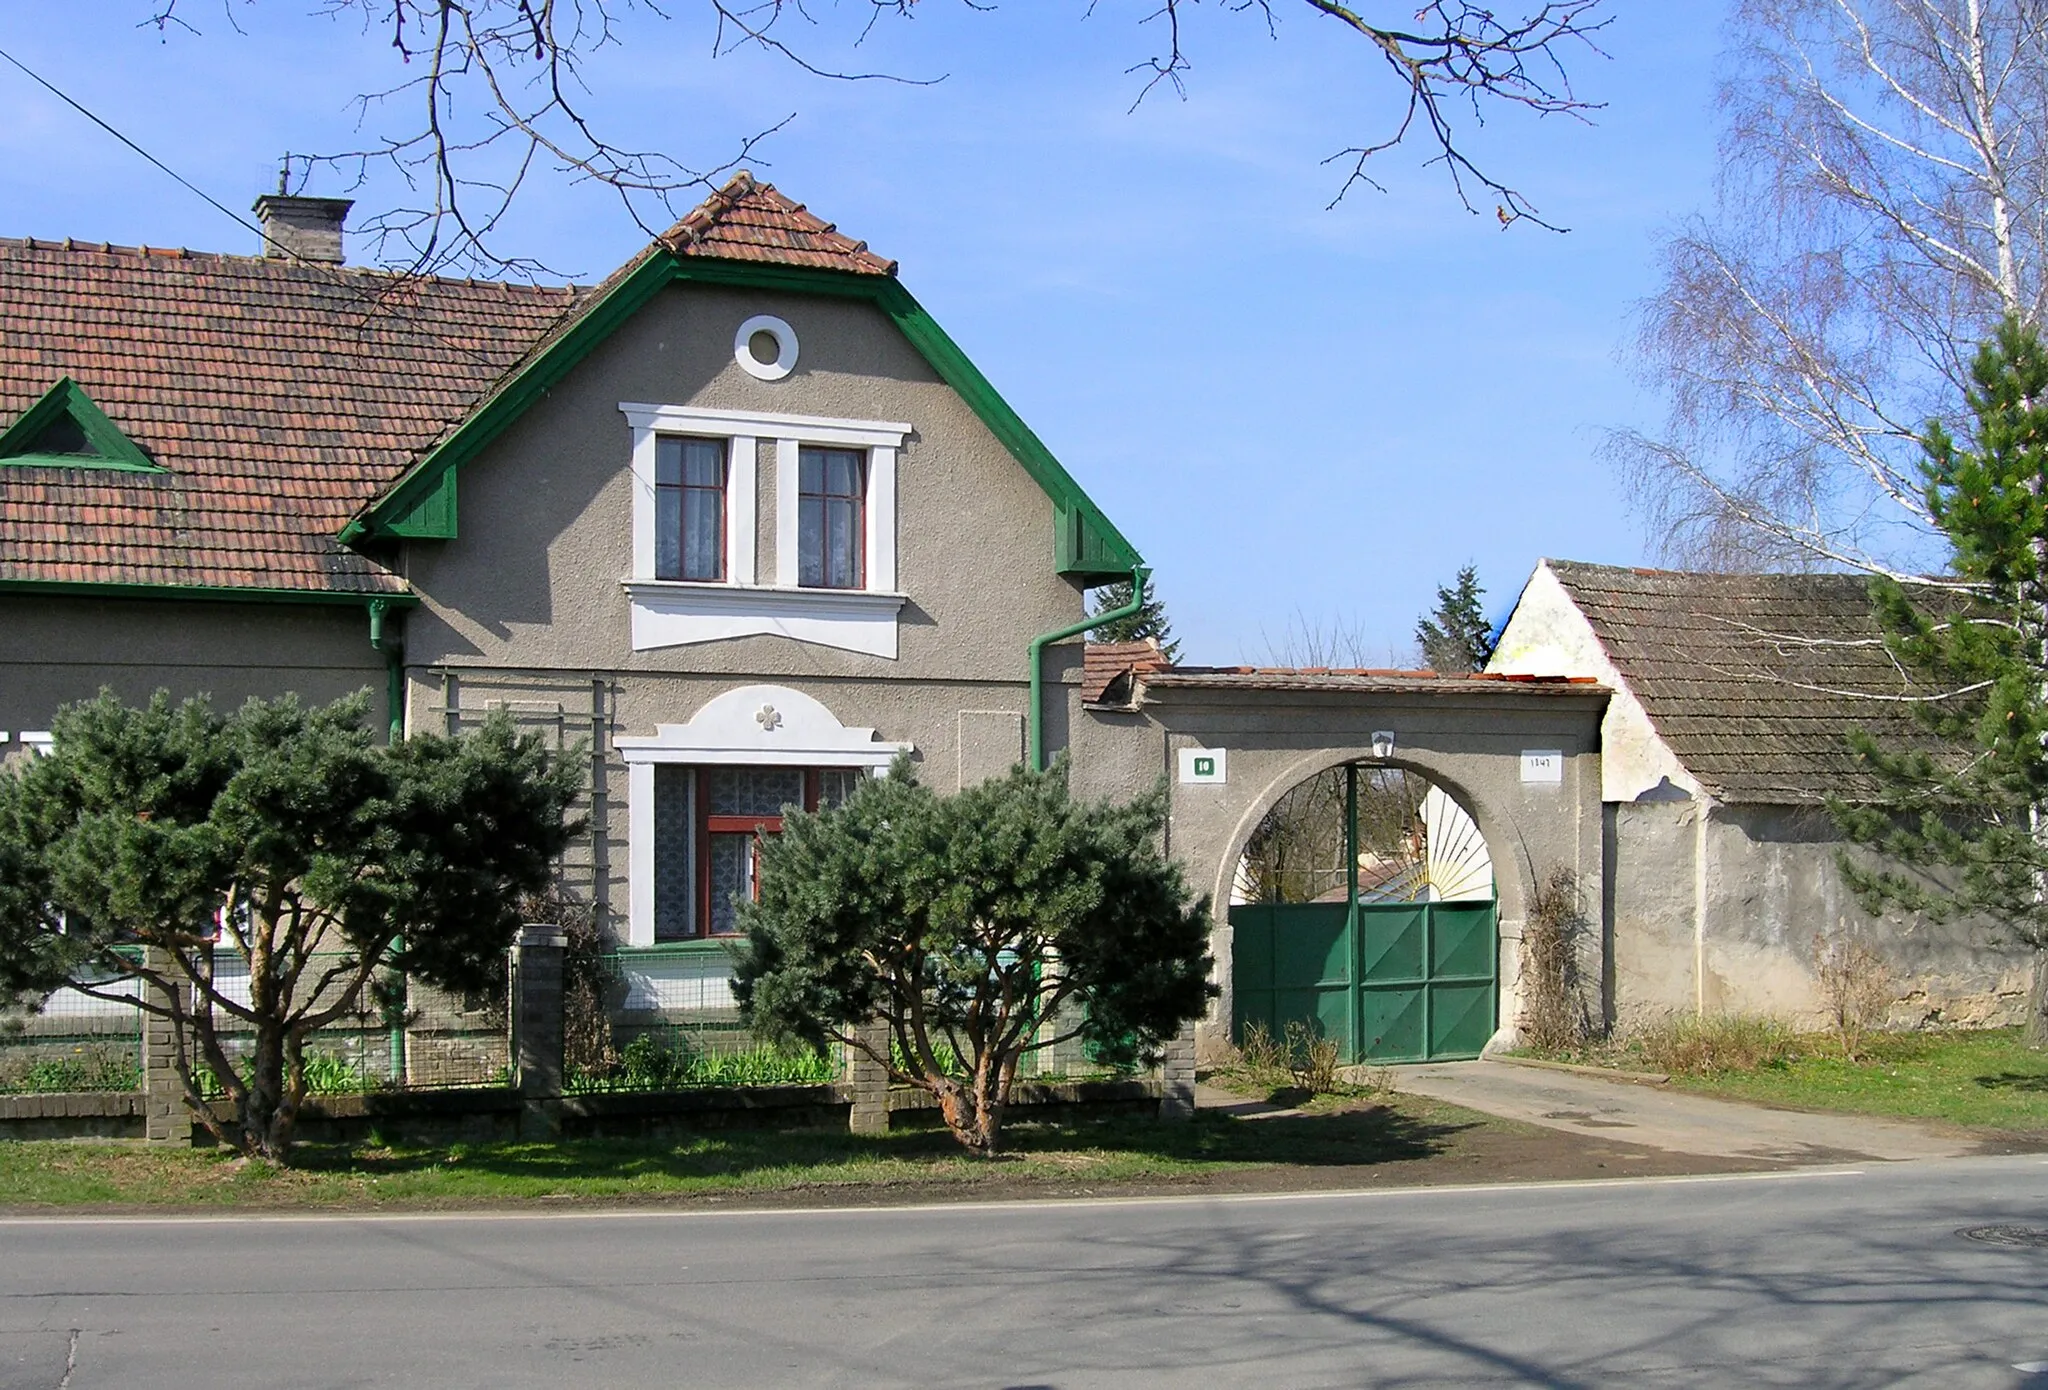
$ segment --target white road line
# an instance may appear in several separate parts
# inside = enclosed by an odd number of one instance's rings
[[[0,1216],[0,1228],[35,1226],[178,1226],[273,1224],[419,1223],[593,1220],[672,1218],[680,1219],[808,1216],[899,1217],[907,1213],[938,1215],[1017,1211],[1223,1205],[1556,1192],[1634,1187],[1812,1180],[1864,1176],[1863,1168],[1831,1168],[1692,1175],[1656,1176],[1271,1193],[1225,1193],[1092,1198],[1049,1198],[889,1205],[774,1208],[675,1209],[658,1204],[587,1209],[281,1213],[267,1212],[144,1215]]]

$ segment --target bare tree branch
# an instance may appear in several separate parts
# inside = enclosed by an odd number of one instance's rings
[[[497,250],[506,217],[531,179],[541,173],[610,189],[627,219],[648,237],[664,229],[790,122],[788,116],[737,141],[721,155],[699,154],[691,159],[617,143],[593,121],[586,65],[609,49],[622,46],[625,16],[670,17],[651,0],[324,0],[321,16],[357,19],[366,35],[382,35],[409,76],[352,102],[364,141],[349,149],[283,155],[280,192],[302,191],[317,175],[338,176],[348,193],[393,176],[409,192],[362,223],[377,261],[414,274],[507,273],[532,279],[552,273],[544,264]],[[1387,130],[1328,157],[1346,171],[1332,204],[1361,182],[1375,187],[1369,162],[1415,137],[1427,145],[1425,164],[1443,166],[1462,205],[1477,214],[1489,203],[1504,226],[1523,219],[1556,231],[1521,191],[1474,161],[1461,126],[1482,125],[1490,108],[1583,118],[1599,106],[1574,92],[1565,59],[1595,54],[1607,0],[1530,0],[1526,15],[1500,15],[1477,0],[1429,0],[1400,27],[1368,18],[1362,5],[1303,0],[1310,10],[1343,26],[1376,54],[1403,101]],[[944,80],[832,65],[786,34],[788,24],[811,21],[802,0],[692,0],[712,22],[711,58],[757,49],[825,81],[927,84]],[[1190,68],[1183,16],[1202,0],[1148,0],[1139,22],[1163,25],[1166,50],[1129,70],[1148,74],[1137,103],[1163,82],[1181,93]],[[913,17],[920,0],[854,0],[869,7],[854,48],[882,22]],[[187,0],[153,0],[147,24],[198,34]],[[1212,0],[1220,12],[1257,15],[1275,33],[1275,0]],[[955,0],[969,10],[995,10],[981,0]],[[391,134],[377,129],[395,112],[400,120]]]
[[[1860,569],[1911,584],[1945,552],[1925,499],[1920,439],[1926,420],[1959,416],[1973,349],[2007,316],[2039,324],[2048,293],[2048,0],[1745,0],[1738,13],[1739,45],[1721,98],[1726,119],[1719,209],[1679,230],[1664,246],[1664,286],[1642,309],[1636,343],[1643,376],[1665,391],[1670,417],[1657,436],[1617,430],[1606,444],[1639,513],[1671,561],[1709,568],[1826,566]]]

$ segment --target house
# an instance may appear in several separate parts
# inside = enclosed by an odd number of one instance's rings
[[[650,1007],[723,1004],[734,896],[751,891],[756,835],[776,831],[782,806],[827,804],[907,750],[944,791],[1010,768],[1031,746],[1065,747],[1079,712],[1080,647],[1052,647],[1034,674],[1038,636],[1078,626],[1087,587],[1131,576],[1141,557],[897,278],[895,264],[743,173],[591,289],[396,277],[342,262],[343,199],[264,197],[265,255],[243,256],[38,240],[0,240],[0,731],[6,749],[35,746],[58,706],[109,686],[127,699],[209,692],[221,706],[291,690],[316,701],[368,687],[392,732],[460,729],[497,708],[589,755],[591,831],[566,871],[621,944],[646,950],[635,1003]]]
[[[1844,845],[1821,803],[1829,793],[1851,798],[1872,788],[1849,751],[1848,732],[1859,727],[1886,741],[1920,738],[1904,696],[1915,692],[1883,650],[1864,578],[1854,575],[1683,573],[1544,560],[1523,588],[1488,669],[1505,673],[1591,676],[1612,691],[1600,730],[1607,931],[1611,932],[1612,1004],[1621,1020],[1672,1012],[1764,1012],[1812,1020],[1819,1009],[1812,966],[1815,934],[1850,933],[1889,958],[1900,994],[1891,1018],[1902,1025],[2013,1022],[2024,1010],[2031,960],[2023,950],[2001,946],[1990,925],[1869,916],[1844,886],[1836,863]]]

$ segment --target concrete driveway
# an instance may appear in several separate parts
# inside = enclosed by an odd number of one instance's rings
[[[1694,1095],[1658,1086],[1500,1062],[1480,1061],[1388,1067],[1396,1089],[1509,1119],[1681,1153],[1784,1162],[1829,1162],[1852,1158],[1900,1160],[1958,1157],[1980,1152],[1976,1139],[1942,1127],[1868,1117],[1781,1110]]]

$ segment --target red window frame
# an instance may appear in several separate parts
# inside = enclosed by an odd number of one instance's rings
[[[715,834],[751,834],[752,882],[757,893],[760,844],[765,835],[782,833],[784,817],[769,814],[713,815],[710,811],[710,775],[719,769],[715,766],[702,766],[695,777],[697,837],[696,851],[697,937],[737,937],[741,932],[712,932],[710,854],[711,837]],[[803,773],[804,811],[817,811],[821,792],[821,768],[804,768]]]
[[[659,527],[661,514],[660,499],[667,493],[678,493],[676,553],[677,573],[664,575],[659,568],[660,538],[656,540],[657,579],[723,583],[730,574],[731,531],[727,496],[731,477],[730,441],[718,437],[665,434],[657,437],[657,451],[663,440],[676,440],[682,443],[708,443],[717,445],[719,451],[718,484],[694,484],[688,481],[688,450],[683,453],[682,481],[677,484],[660,482],[660,466],[657,460],[655,479],[655,517]],[[708,493],[719,521],[720,549],[716,574],[709,577],[687,575],[687,522],[691,493]]]
[[[866,491],[870,481],[871,460],[866,450],[819,446],[800,446],[798,466],[798,571],[800,584],[806,540],[802,533],[802,516],[806,500],[819,502],[820,523],[814,541],[818,551],[818,573],[823,576],[829,573],[829,555],[825,549],[830,529],[826,516],[829,503],[852,501],[855,509],[855,523],[852,528],[854,583],[847,585],[832,584],[823,579],[810,587],[854,591],[866,588],[868,573],[868,558],[866,552]],[[854,492],[808,491],[802,486],[803,458],[805,454],[817,455],[848,454],[857,460],[858,484]],[[829,466],[820,462],[820,487],[829,487]]]

